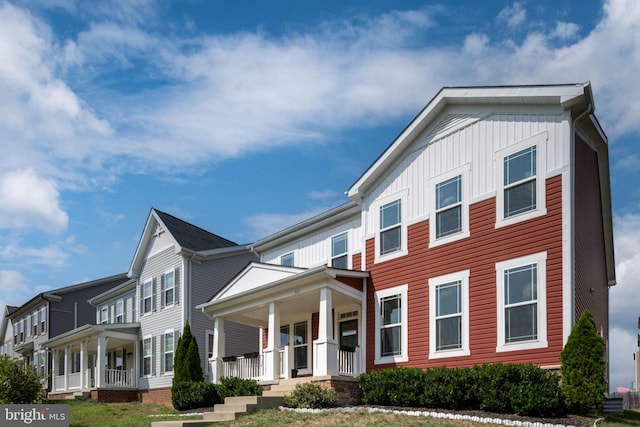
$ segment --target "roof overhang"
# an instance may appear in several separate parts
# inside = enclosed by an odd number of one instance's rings
[[[89,338],[100,336],[109,336],[107,337],[133,341],[137,341],[140,323],[134,323],[112,324],[102,324],[98,325],[92,324],[87,324],[57,336],[41,343],[41,347],[55,348],[75,343],[81,340],[85,340]]]

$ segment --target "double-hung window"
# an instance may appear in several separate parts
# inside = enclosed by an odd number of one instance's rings
[[[40,331],[41,333],[45,333],[46,331],[46,307],[42,307],[40,310]]]
[[[295,253],[291,252],[281,256],[280,260],[280,264],[283,266],[294,266],[294,254]]]
[[[24,319],[21,319],[19,323],[19,341],[20,343],[24,342]]]
[[[144,282],[142,286],[142,314],[147,314],[152,312],[153,308],[153,280],[149,280]]]
[[[335,268],[346,269],[349,267],[348,256],[348,236],[346,232],[333,236],[331,239],[331,266]]]
[[[504,351],[546,347],[546,252],[498,263],[496,267],[498,304],[498,344],[497,351]]]
[[[407,284],[389,289],[376,292],[376,309],[378,314],[376,317],[376,328],[378,332],[376,342],[376,364],[399,362],[408,360],[407,353]]]
[[[498,168],[497,219],[497,226],[506,225],[540,215],[546,214],[545,193],[546,151],[547,132],[543,132],[535,136],[526,139],[497,153]]]
[[[34,337],[38,335],[39,322],[38,319],[38,311],[35,311],[32,315],[32,323],[33,335]]]
[[[115,308],[115,323],[124,323],[124,300],[120,299],[116,301]]]
[[[153,350],[152,343],[152,337],[145,337],[142,341],[143,367],[142,365],[142,375],[152,375],[152,354]]]
[[[429,331],[430,339],[430,358],[461,356],[469,355],[469,316],[468,291],[469,269],[456,273],[429,279],[430,305],[430,327]]]
[[[381,256],[400,250],[402,247],[401,220],[402,208],[401,200],[399,199],[381,206],[380,209],[380,221],[379,225],[380,233],[379,252]]]
[[[173,371],[174,351],[174,330],[169,330],[165,332],[163,339],[163,372],[169,372]]]
[[[109,322],[109,307],[106,305],[105,305],[101,307],[100,314],[100,323],[103,324],[108,324]]]
[[[26,328],[25,326],[26,332],[26,336],[29,337],[31,336],[31,317],[32,316],[28,315],[25,320],[26,324]]]
[[[164,274],[163,287],[163,305],[168,306],[173,305],[175,301],[175,270],[170,270]]]
[[[462,176],[458,175],[436,185],[435,189],[436,207],[436,239],[448,236],[462,231]]]

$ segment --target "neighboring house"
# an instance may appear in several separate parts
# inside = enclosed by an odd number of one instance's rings
[[[251,362],[234,358],[216,341],[211,362],[214,381],[232,371],[272,384],[297,374],[346,386],[358,373],[394,366],[426,368],[445,365],[451,367],[497,362],[531,363],[557,371],[561,351],[581,311],[591,310],[602,337],[608,342],[609,287],[615,285],[607,137],[596,120],[590,83],[562,85],[443,88],[348,190],[348,203],[254,243],[262,262],[251,264],[210,301],[198,307],[214,318],[215,339],[221,340],[228,321],[262,327],[261,354]]]
[[[0,355],[5,355],[13,357],[13,328],[10,316],[17,308],[16,306],[5,306],[2,320],[2,324],[0,328],[0,339],[2,340],[0,343]]]
[[[195,307],[207,300],[249,263],[258,259],[248,246],[237,244],[158,210],[152,209],[145,225],[128,273],[128,281],[90,299],[93,309],[93,316],[90,323],[46,342],[61,369],[54,373],[54,388],[50,394],[52,399],[60,399],[69,395],[86,394],[103,401],[137,400],[171,404],[171,387],[173,375],[173,361],[178,339],[185,324],[189,322],[192,334],[196,337],[204,372],[208,370],[208,360],[213,342],[212,320]],[[229,350],[240,354],[257,351],[259,332],[256,328],[233,324],[228,327],[225,343]],[[77,354],[78,370],[74,371],[68,368],[70,361],[63,361],[66,354]]]
[[[27,365],[33,365],[42,377],[48,377],[52,367],[52,361],[44,343],[48,340],[75,328],[79,325],[93,321],[95,314],[95,308],[88,303],[88,299],[128,280],[125,273],[40,293],[19,307],[14,307],[5,314],[5,320],[10,320],[12,327],[12,345],[13,357],[23,359]],[[51,386],[49,381],[47,388]]]

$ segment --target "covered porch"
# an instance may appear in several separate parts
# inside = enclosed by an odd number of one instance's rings
[[[91,325],[86,325],[61,335],[42,344],[49,348],[52,360],[52,369],[51,373],[52,383],[50,397],[55,398],[55,394],[86,393],[101,389],[136,389],[137,370],[136,345],[138,338],[139,323]]]
[[[322,378],[343,377],[354,377],[362,373],[365,364],[364,343],[366,303],[365,294],[366,281],[369,276],[368,272],[338,269],[325,266],[309,269],[254,263],[248,266],[210,301],[199,307],[214,320],[213,346],[209,362],[209,380],[215,383],[222,377],[229,376],[254,379],[264,383],[276,383],[283,379],[302,377]],[[227,321],[261,328],[260,352],[238,355],[226,354],[224,346],[225,338],[225,325]]]

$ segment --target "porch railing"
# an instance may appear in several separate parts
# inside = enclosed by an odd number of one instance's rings
[[[338,364],[338,373],[341,375],[352,376],[356,376],[360,374],[360,360],[359,347],[340,347],[337,352]]]
[[[116,369],[105,369],[105,380],[102,386],[128,387],[133,387],[133,369],[128,370]]]
[[[223,358],[223,376],[230,377],[237,377],[247,379],[260,379],[263,374],[263,355],[256,353],[236,357],[234,356]]]

